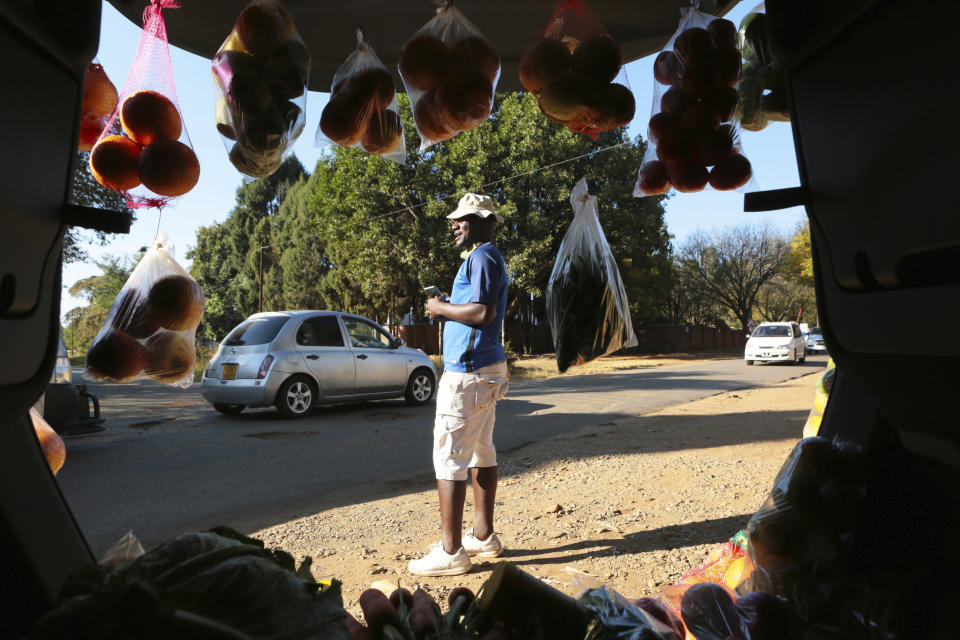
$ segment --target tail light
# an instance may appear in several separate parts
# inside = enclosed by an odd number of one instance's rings
[[[274,356],[270,355],[267,355],[262,362],[258,370],[257,377],[259,379],[265,378],[274,360]]]

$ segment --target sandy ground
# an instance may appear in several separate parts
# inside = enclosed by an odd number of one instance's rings
[[[350,504],[253,533],[269,546],[284,548],[299,559],[311,555],[315,576],[342,580],[345,607],[359,617],[358,597],[363,590],[376,585],[388,591],[399,583],[411,589],[421,586],[442,602],[450,588],[463,585],[475,590],[488,578],[495,563],[506,559],[568,594],[577,595],[584,587],[602,584],[632,598],[655,594],[705,558],[709,549],[741,530],[765,497],[780,466],[798,440],[813,400],[817,373],[771,387],[722,394],[638,417],[586,428],[574,433],[499,453],[500,475],[495,529],[508,550],[500,560],[475,562],[471,574],[445,578],[419,578],[406,571],[407,561],[424,553],[440,536],[435,482],[430,474],[350,489]],[[464,531],[472,526],[472,495],[468,489]]]

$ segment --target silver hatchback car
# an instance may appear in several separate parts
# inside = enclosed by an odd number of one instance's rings
[[[424,405],[433,398],[436,388],[436,369],[425,353],[407,346],[378,324],[361,316],[330,311],[286,311],[254,314],[234,329],[223,341],[205,369],[201,385],[202,396],[223,414],[237,414],[247,407],[276,406],[284,417],[295,418],[306,416],[315,405],[346,401],[403,397],[412,405]]]

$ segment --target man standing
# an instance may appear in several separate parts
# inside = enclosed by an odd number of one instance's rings
[[[427,301],[427,311],[431,318],[442,318],[447,321],[443,334],[444,372],[438,388],[433,450],[441,517],[442,539],[427,555],[409,563],[410,573],[427,576],[457,575],[469,572],[473,566],[469,556],[498,557],[504,548],[492,529],[498,474],[493,435],[496,403],[506,395],[509,380],[501,335],[507,299],[508,276],[504,259],[492,241],[495,224],[503,219],[494,211],[491,197],[468,193],[460,201],[457,209],[450,216],[455,244],[462,249],[477,245],[459,269],[448,302],[436,296]],[[468,470],[472,473],[474,501],[474,528],[468,535],[461,534]]]

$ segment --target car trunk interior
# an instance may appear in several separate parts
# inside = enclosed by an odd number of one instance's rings
[[[948,400],[960,386],[960,345],[950,338],[960,295],[960,219],[945,206],[946,187],[953,183],[958,123],[953,119],[959,78],[948,59],[960,10],[956,4],[894,0],[807,1],[767,0],[769,35],[785,72],[801,184],[794,188],[745,196],[745,211],[773,211],[802,203],[810,223],[820,326],[839,371],[820,434],[855,443],[867,450],[870,470],[869,504],[858,530],[856,571],[868,573],[881,566],[902,572],[904,583],[916,584],[917,631],[925,637],[949,637],[934,611],[949,611],[958,563],[954,534],[960,521],[960,416]],[[66,203],[77,143],[82,73],[98,49],[101,1],[11,0],[0,6],[0,49],[7,60],[7,90],[1,103],[7,152],[0,157],[0,219],[7,231],[0,240],[0,625],[0,637],[19,636],[48,607],[67,575],[95,561],[38,447],[27,412],[45,388],[53,369],[59,331],[62,239],[69,224],[119,233],[129,228],[129,217],[112,212],[98,212]],[[361,23],[380,44],[378,53],[392,70],[402,41],[430,16],[430,3],[381,0],[333,5],[291,0],[287,3],[314,58],[310,89],[325,92],[344,51],[352,50],[355,25]],[[503,52],[502,90],[517,90],[516,66],[525,43],[539,30],[550,2],[459,2]],[[632,60],[658,51],[675,29],[680,1],[619,3],[598,1],[590,3]],[[170,43],[211,58],[243,2],[191,2],[169,16]],[[114,0],[110,2],[138,25],[144,2]],[[712,12],[722,16],[734,3],[722,4]]]

